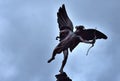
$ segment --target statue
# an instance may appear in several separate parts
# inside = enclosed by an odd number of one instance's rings
[[[63,3],[62,7],[59,8],[57,15],[57,20],[59,27],[60,33],[59,31],[59,36],[56,37],[56,40],[60,39],[59,40],[60,42],[59,43],[55,48],[53,51],[52,57],[48,60],[48,64],[49,63],[55,59],[56,54],[61,54],[59,53],[63,52],[64,57],[61,68],[60,68],[59,72],[62,73],[64,72],[63,69],[67,61],[68,55],[69,54],[68,51],[69,49],[71,53],[75,47],[81,42],[85,43],[92,44],[92,48],[93,47],[96,41],[96,39],[107,39],[107,36],[101,32],[95,29],[85,29],[85,27],[81,25],[79,26],[74,27],[77,29],[75,30],[77,31],[73,32],[73,26],[72,22],[68,16],[65,8],[65,6]]]

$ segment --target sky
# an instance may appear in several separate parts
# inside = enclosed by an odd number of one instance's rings
[[[72,21],[74,26],[79,25],[83,25],[87,28],[96,28],[108,36],[108,40],[97,40],[94,47],[90,51],[88,56],[86,56],[87,49],[91,46],[90,45],[81,43],[76,47],[72,53],[69,53],[69,57],[66,65],[64,70],[73,81],[120,81],[120,52],[119,48],[120,48],[119,42],[120,38],[119,34],[120,26],[119,27],[120,21],[120,4],[119,6],[120,1],[118,0],[62,0],[56,1],[54,0],[0,0],[0,81],[56,81],[55,75],[59,73],[59,71],[63,57],[62,54],[57,55],[55,60],[48,65],[47,61],[51,56],[52,52],[55,47],[59,42],[54,39],[59,33],[57,21],[57,12],[59,8],[63,4],[65,4],[66,9],[69,16]]]

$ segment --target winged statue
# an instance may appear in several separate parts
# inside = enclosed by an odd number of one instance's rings
[[[56,54],[61,54],[59,53],[63,52],[64,57],[61,68],[60,68],[59,72],[62,73],[63,73],[63,69],[67,61],[68,55],[68,53],[69,49],[71,53],[75,47],[81,42],[90,44],[94,45],[97,39],[107,39],[107,36],[103,33],[102,32],[95,29],[85,29],[85,27],[83,25],[77,26],[74,28],[77,30],[73,31],[73,27],[74,29],[72,22],[68,16],[67,12],[66,11],[65,6],[63,3],[62,7],[60,7],[57,13],[57,20],[59,28],[59,36],[56,37],[56,39],[59,39],[59,43],[55,48],[53,51],[52,57],[48,60],[48,64],[49,63],[55,59]]]

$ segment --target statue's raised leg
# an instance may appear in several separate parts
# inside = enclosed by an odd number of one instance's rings
[[[61,47],[57,45],[53,52],[52,56],[48,61],[49,64],[53,59],[54,61],[56,54],[58,54],[62,52],[62,47]]]

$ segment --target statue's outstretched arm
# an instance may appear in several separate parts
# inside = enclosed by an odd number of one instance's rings
[[[96,38],[92,39],[94,40],[88,40],[90,41],[86,40],[85,40],[80,36],[78,36],[81,41],[85,43],[92,44],[94,44],[96,40]]]

